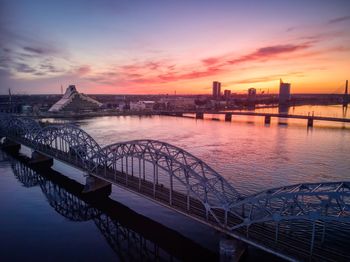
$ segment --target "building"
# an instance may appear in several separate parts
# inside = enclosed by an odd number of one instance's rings
[[[97,109],[101,107],[102,105],[101,103],[91,98],[84,94],[78,92],[76,89],[75,85],[69,85],[69,87],[67,88],[65,93],[61,99],[52,106],[49,110],[49,112],[73,112],[89,110]]]
[[[290,100],[291,96],[290,94],[290,90],[291,84],[289,83],[283,83],[282,79],[280,79],[279,97],[279,104],[287,104]]]
[[[249,88],[248,91],[248,100],[253,101],[256,99],[256,89],[254,88]]]
[[[214,81],[213,84],[212,90],[212,94],[214,99],[219,99],[221,96],[221,83],[217,81]]]
[[[231,96],[231,90],[224,90],[224,95],[225,99],[229,99]]]
[[[155,106],[155,101],[139,101],[137,102],[130,102],[130,110],[135,111],[149,111],[153,110],[154,104]]]
[[[163,104],[164,104],[166,109],[195,109],[196,107],[195,100],[194,98],[186,97],[167,97],[165,98],[161,98],[159,102]]]

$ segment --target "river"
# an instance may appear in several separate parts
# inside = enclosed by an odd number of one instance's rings
[[[214,121],[207,115],[203,121],[185,117],[153,116],[144,117],[132,116],[120,116],[65,120],[77,125],[88,133],[102,146],[117,142],[139,139],[153,139],[163,141],[182,148],[206,162],[232,184],[241,194],[248,195],[270,188],[299,183],[329,181],[350,181],[350,124],[315,122],[314,127],[307,129],[305,120],[283,119],[272,121],[271,125],[265,125],[262,117],[233,116],[232,122]],[[0,202],[1,206],[0,227],[0,254],[7,262],[29,258],[39,260],[99,260],[103,261],[122,260],[122,256],[118,254],[96,224],[96,220],[73,221],[63,215],[55,209],[40,185],[27,186],[15,175],[14,166],[19,165],[17,160],[2,153],[0,168]],[[111,200],[131,208],[131,210],[170,228],[196,244],[211,252],[217,251],[220,234],[198,223],[113,186]],[[53,169],[81,183],[85,182],[82,173],[55,160]],[[341,108],[325,106],[306,108],[316,115],[329,116],[342,115]],[[161,246],[161,257],[166,260],[173,256],[172,252]],[[251,261],[258,256],[259,252],[255,250],[246,260]],[[59,122],[63,120],[45,119],[44,121]],[[28,151],[24,146],[21,153],[28,155]],[[303,108],[296,108],[297,112],[301,112]],[[127,259],[130,251],[125,251]]]

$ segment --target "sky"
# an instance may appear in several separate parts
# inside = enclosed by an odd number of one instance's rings
[[[260,92],[277,93],[280,79],[291,84],[291,93],[344,93],[345,80],[350,77],[350,0],[264,0],[227,1],[215,0],[143,0],[0,0],[0,94],[7,94],[9,88],[13,94],[58,94],[70,84],[75,84],[80,92],[91,94],[176,94],[210,94],[213,81],[220,81],[223,89],[228,89],[235,93],[245,93],[249,87],[255,87]]]

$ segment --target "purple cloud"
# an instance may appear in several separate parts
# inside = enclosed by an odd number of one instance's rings
[[[339,23],[345,21],[350,20],[350,15],[348,16],[344,16],[329,20],[328,23],[331,24]]]

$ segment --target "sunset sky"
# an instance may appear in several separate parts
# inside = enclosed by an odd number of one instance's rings
[[[79,91],[86,93],[131,94],[174,94],[210,94],[212,80],[222,81],[222,89],[228,89],[238,93],[246,92],[249,87],[254,87],[261,91],[276,93],[280,78],[292,84],[292,93],[343,93],[345,80],[350,78],[350,0],[292,0],[249,1],[161,0],[157,1],[107,0],[0,0],[0,94],[6,94],[9,88],[16,94],[60,93],[60,85],[76,84]]]

